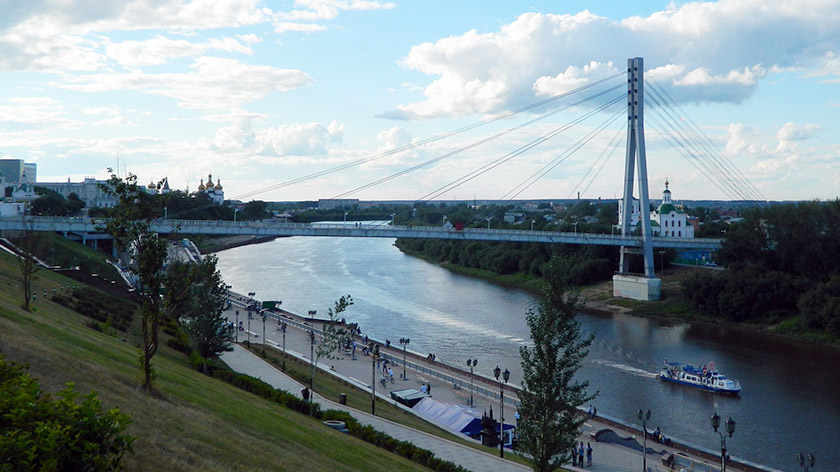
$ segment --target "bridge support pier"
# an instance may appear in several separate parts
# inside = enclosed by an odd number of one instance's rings
[[[642,238],[642,247],[621,247],[619,269],[613,280],[614,287],[613,292],[614,296],[639,300],[658,300],[661,296],[661,280],[655,277],[652,244],[652,232],[650,220],[650,210],[644,132],[644,66],[642,57],[628,59],[627,66],[628,75],[627,82],[627,139],[623,199],[621,203],[622,218],[621,233],[624,237],[633,233],[632,219],[634,178],[638,173],[639,197],[639,222]],[[643,257],[643,275],[634,275],[630,273],[630,255],[640,251]]]
[[[613,296],[618,297],[646,301],[653,301],[661,299],[661,279],[635,275],[617,274],[613,276]]]

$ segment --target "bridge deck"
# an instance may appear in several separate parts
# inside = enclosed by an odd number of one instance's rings
[[[224,221],[160,219],[152,222],[151,229],[159,233],[222,235],[291,236],[402,238],[549,243],[605,245],[612,246],[642,247],[641,236],[628,236],[605,234],[473,228],[457,229],[437,226],[393,226],[385,224],[349,223],[288,223],[272,221]],[[86,233],[101,233],[106,220],[75,217],[12,217],[0,219],[0,230],[25,230]],[[711,250],[720,249],[721,239],[653,237],[653,246],[660,248]]]

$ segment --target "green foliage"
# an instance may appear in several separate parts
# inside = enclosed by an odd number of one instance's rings
[[[4,357],[0,355],[0,470],[5,472],[39,470],[82,471],[108,471],[119,470],[124,452],[132,450],[131,445],[135,438],[124,432],[130,421],[128,416],[119,412],[116,408],[103,412],[97,395],[93,392],[80,399],[71,382],[55,398],[42,392],[37,382],[27,374],[22,366],[6,363]]]
[[[776,323],[799,315],[808,328],[840,336],[840,201],[834,200],[829,202],[805,202],[750,209],[744,213],[744,220],[728,229],[722,248],[717,254],[717,259],[725,264],[728,270],[721,274],[698,274],[683,281],[683,291],[698,310],[705,315],[743,322]],[[785,325],[788,331],[794,325]]]
[[[43,187],[35,186],[35,193],[42,196],[34,200],[31,205],[31,210],[32,214],[47,216],[78,216],[85,205],[83,201],[75,193],[71,193],[66,200],[62,195]]]
[[[119,203],[114,207],[112,218],[108,220],[104,228],[113,238],[117,246],[124,254],[124,263],[139,280],[136,284],[135,289],[141,301],[141,326],[143,335],[142,362],[144,373],[143,387],[150,390],[152,386],[152,368],[151,361],[158,349],[158,338],[163,307],[161,297],[163,285],[165,278],[164,265],[167,255],[167,241],[151,230],[151,221],[157,217],[158,208],[155,203],[155,196],[148,193],[137,183],[137,177],[131,174],[123,180],[113,173],[107,184],[103,185],[103,191],[117,198]]]
[[[532,457],[534,471],[550,471],[556,469],[569,458],[569,450],[573,447],[585,418],[578,414],[578,408],[597,396],[587,394],[588,382],[573,380],[586,356],[594,335],[582,338],[579,324],[574,318],[582,306],[577,292],[565,292],[556,280],[549,280],[549,285],[536,311],[529,311],[526,316],[534,347],[521,346],[523,377],[519,411],[521,416],[518,426],[521,450]]]
[[[800,297],[798,303],[798,308],[808,326],[815,329],[825,330],[834,335],[840,336],[840,273],[831,277],[828,282],[814,286]]]
[[[115,329],[125,332],[132,323],[137,308],[135,304],[106,294],[88,287],[73,290],[68,297],[58,292],[51,297],[53,301],[71,309],[100,323],[106,323]]]
[[[216,269],[217,259],[215,255],[205,256],[199,263],[173,262],[169,267],[165,284],[165,302],[168,313],[182,322],[191,342],[192,347],[204,358],[209,359],[217,358],[221,353],[232,350],[233,333],[227,328],[223,311],[226,303],[227,289],[220,272]]]

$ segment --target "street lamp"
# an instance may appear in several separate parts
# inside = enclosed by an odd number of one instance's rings
[[[468,359],[467,364],[470,369],[470,398],[469,405],[474,407],[473,400],[473,370],[478,364],[478,359]]]
[[[262,340],[263,348],[263,356],[264,358],[266,354],[265,347],[265,326],[267,315],[267,310],[263,310],[261,311],[263,326]]]
[[[500,391],[500,417],[499,415],[500,423],[500,458],[504,458],[504,404],[503,385],[500,379],[500,374],[501,372],[498,364],[493,371],[495,378],[499,381]],[[502,374],[502,378],[506,384],[509,380],[510,376],[510,371],[507,368]]]
[[[251,334],[250,327],[250,322],[252,318],[251,309],[250,305],[248,308],[248,317],[247,340],[250,348],[250,332]]]
[[[375,416],[375,396],[376,374],[376,363],[379,356],[379,345],[372,342],[369,345],[369,349],[371,353],[372,359],[372,380],[371,384],[372,388],[372,395],[371,414]]]
[[[314,356],[315,334],[314,329],[310,328],[308,333],[310,338],[310,372],[311,376],[310,381],[310,393],[309,400],[311,404],[314,395],[314,377],[315,371]],[[310,405],[310,416],[312,409]]]
[[[721,468],[722,472],[726,472],[726,458],[727,454],[726,443],[726,437],[723,433],[718,431],[720,424],[721,417],[715,413],[711,418],[711,423],[714,430],[716,432],[720,435],[721,441]],[[731,417],[725,422],[725,429],[729,436],[732,437],[736,424]]]
[[[801,452],[797,454],[798,464],[802,466],[804,471],[806,472],[810,469],[813,469],[815,465],[815,457],[813,453],[809,453],[806,457]]]
[[[239,319],[238,321],[239,315],[239,310],[235,310],[236,321],[235,332],[235,342],[238,343]]]
[[[490,222],[492,218],[493,217],[488,217],[486,218],[487,224],[487,228],[489,231],[490,227]]]
[[[648,408],[644,413],[640,408],[637,414],[638,418],[642,421],[644,439],[643,440],[643,472],[647,471],[646,462],[646,447],[647,429],[646,425],[651,416],[651,412]]]
[[[406,371],[406,350],[407,346],[410,342],[410,338],[400,338],[399,341],[400,344],[403,345],[404,354],[403,365],[404,369],[403,370],[403,375],[402,377],[404,381],[407,380]]]
[[[279,323],[279,328],[282,333],[283,358],[282,365],[282,369],[284,373],[286,369],[285,361],[286,359],[286,338],[287,322],[283,321]]]

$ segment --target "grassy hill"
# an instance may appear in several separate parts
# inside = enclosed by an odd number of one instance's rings
[[[35,292],[38,296],[31,313],[22,310],[17,262],[4,253],[0,257],[0,352],[7,360],[29,363],[31,373],[46,391],[57,392],[68,382],[75,382],[77,391],[84,394],[95,389],[106,408],[118,407],[134,420],[128,432],[138,438],[134,443],[134,453],[127,455],[123,462],[127,470],[155,471],[164,470],[305,470],[309,471],[392,470],[426,470],[412,462],[325,427],[319,422],[189,369],[184,355],[162,347],[154,360],[157,392],[150,395],[141,390],[137,327],[113,336],[85,327],[89,319],[43,297],[43,293],[73,282],[43,269],[36,274]]]

